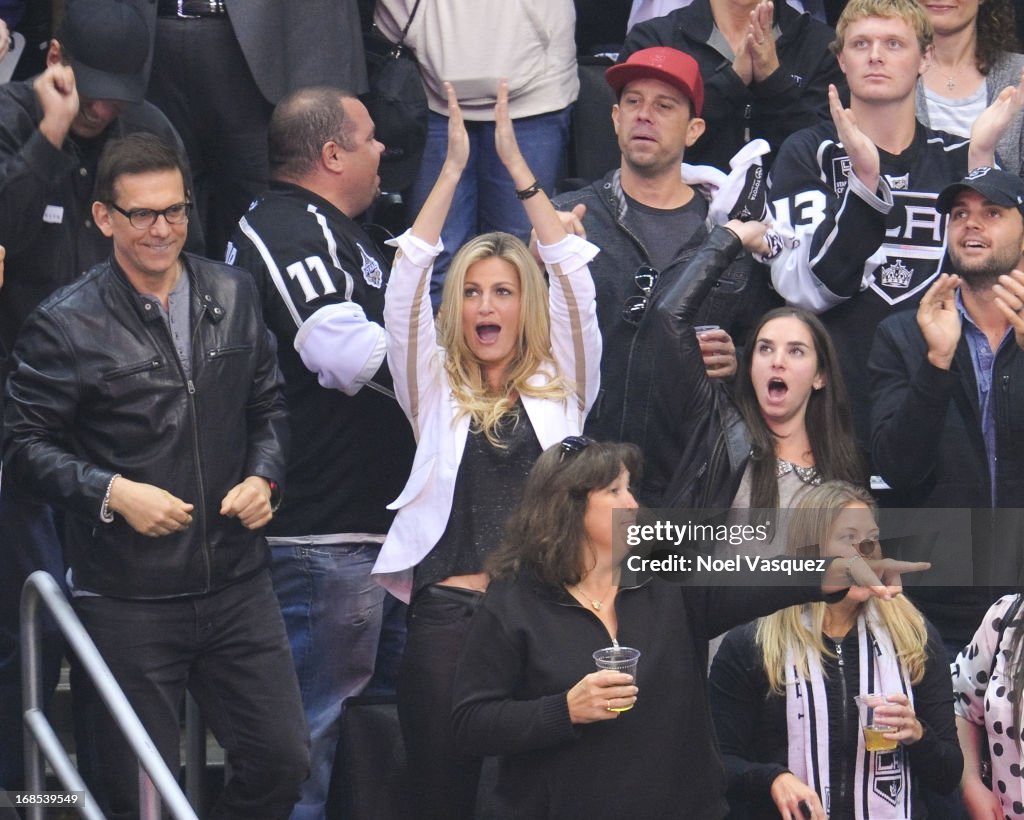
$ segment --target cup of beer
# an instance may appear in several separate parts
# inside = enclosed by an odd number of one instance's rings
[[[625,672],[633,677],[633,683],[637,684],[637,669],[639,658],[641,654],[640,650],[634,648],[622,646],[613,646],[594,651],[593,657],[598,670],[607,669],[618,672]],[[632,708],[633,704],[621,707],[612,707],[609,711],[624,712]]]
[[[874,709],[887,703],[887,697],[883,694],[869,694],[856,696],[855,701],[857,705],[865,743],[865,750],[869,752],[881,752],[894,750],[897,746],[897,741],[885,738],[884,735],[893,731],[895,728],[876,721]]]

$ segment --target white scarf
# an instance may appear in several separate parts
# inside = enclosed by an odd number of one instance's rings
[[[829,744],[827,704],[824,675],[819,654],[809,647],[806,656],[810,673],[808,681],[798,674],[793,649],[788,650],[786,662],[786,699],[788,742],[788,768],[796,776],[816,790],[829,814]],[[858,820],[903,820],[911,817],[911,786],[908,755],[902,745],[889,752],[865,752],[863,733],[858,729],[855,775],[853,780],[855,816]],[[857,619],[859,646],[859,690],[849,693],[851,700],[856,694],[904,692],[913,706],[913,693],[893,647],[892,642],[874,607],[869,602]],[[806,627],[813,628],[806,609],[803,616]]]

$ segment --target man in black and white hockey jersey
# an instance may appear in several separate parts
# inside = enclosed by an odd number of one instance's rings
[[[944,219],[934,205],[938,192],[967,173],[969,167],[992,164],[995,143],[1024,99],[1024,89],[1006,89],[976,122],[970,141],[927,129],[915,119],[916,79],[929,67],[932,27],[917,0],[850,0],[837,24],[834,48],[850,89],[850,109],[843,109],[834,87],[829,90],[833,122],[801,130],[783,143],[771,173],[771,197],[778,225],[791,228],[797,241],[772,261],[772,279],[777,291],[789,302],[821,313],[837,347],[853,406],[858,443],[867,452],[869,440],[870,408],[866,361],[877,324],[891,312],[914,308],[938,272],[945,246]]]
[[[385,591],[370,579],[370,571],[393,516],[385,506],[399,494],[411,467],[414,445],[410,427],[393,396],[386,362],[382,312],[388,265],[355,219],[368,209],[378,195],[378,165],[384,146],[374,138],[374,125],[365,107],[350,93],[333,88],[311,87],[294,91],[277,105],[269,126],[270,187],[242,219],[228,252],[229,260],[252,272],[258,282],[267,323],[277,336],[279,361],[285,380],[293,443],[287,470],[288,491],[267,533],[273,556],[273,581],[289,634],[311,735],[311,774],[291,818],[323,817],[344,699],[360,692],[371,678],[380,635]]]

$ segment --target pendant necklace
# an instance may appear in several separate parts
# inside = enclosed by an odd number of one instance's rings
[[[609,589],[599,600],[595,600],[582,590],[578,584],[573,587],[580,596],[587,600],[595,611],[601,611],[604,600],[608,595],[611,590],[611,586]]]

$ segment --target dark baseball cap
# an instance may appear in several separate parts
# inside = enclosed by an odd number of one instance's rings
[[[671,47],[651,47],[635,52],[624,62],[610,67],[605,73],[606,80],[617,95],[621,93],[623,87],[633,80],[651,78],[663,81],[684,93],[690,102],[693,116],[700,116],[704,99],[703,83],[698,64],[690,55]]]
[[[64,19],[58,37],[74,72],[77,91],[82,98],[113,100],[135,103],[143,101],[146,86],[144,69],[149,53],[150,33],[145,20],[137,8],[124,0],[68,0]]]
[[[940,213],[949,214],[956,197],[961,191],[972,190],[982,195],[987,200],[999,206],[1017,208],[1024,216],[1024,182],[1018,175],[1001,170],[987,167],[979,167],[971,172],[959,182],[948,185],[939,195],[937,201],[937,208]]]

